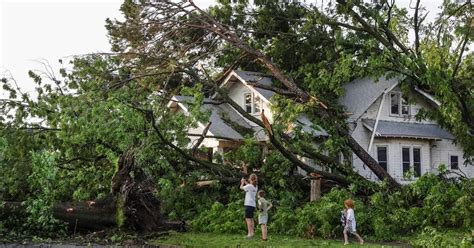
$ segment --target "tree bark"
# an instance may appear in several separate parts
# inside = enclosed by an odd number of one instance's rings
[[[114,227],[116,226],[116,216],[115,201],[111,201],[105,205],[97,205],[91,206],[84,202],[65,202],[56,204],[53,208],[53,216],[57,219],[67,223],[70,230],[84,231],[89,230],[101,230]],[[107,197],[107,199],[112,200],[112,197]]]
[[[104,199],[99,201],[92,206],[87,202],[63,202],[55,204],[52,210],[54,218],[67,223],[69,230],[82,231],[97,231],[117,227],[117,222],[114,196],[110,195]],[[26,209],[21,202],[2,202],[2,208],[0,208],[0,219],[2,219],[13,216],[26,216]],[[152,231],[161,231],[170,230],[181,231],[185,230],[186,226],[185,222],[180,220],[176,221],[162,220],[159,225]]]

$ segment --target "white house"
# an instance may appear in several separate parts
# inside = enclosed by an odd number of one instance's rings
[[[352,136],[399,182],[406,183],[425,173],[437,173],[440,165],[444,164],[449,169],[470,177],[474,177],[474,165],[464,165],[462,148],[454,144],[454,137],[447,131],[439,127],[436,122],[427,120],[417,121],[414,117],[420,109],[436,107],[439,103],[430,95],[420,90],[416,90],[411,97],[415,101],[407,102],[398,85],[400,81],[396,78],[388,80],[381,78],[376,82],[368,77],[354,81],[345,85],[345,95],[339,100],[349,114],[348,123],[352,131]],[[245,135],[252,135],[256,141],[267,142],[266,134],[262,128],[242,116],[230,104],[217,102],[212,98],[204,100],[201,110],[211,112],[209,129],[201,147],[207,147],[209,159],[213,153],[222,153],[229,149],[237,147],[243,140]],[[272,85],[272,78],[261,73],[235,70],[230,73],[220,87],[225,88],[228,92],[229,96],[246,111],[259,119],[262,109],[269,121],[273,122],[273,116],[270,109],[271,101],[274,92],[251,86],[255,83],[266,85]],[[168,105],[174,111],[182,111],[185,115],[189,115],[188,106],[193,98],[175,95]],[[329,135],[324,131],[313,129],[310,120],[302,115],[295,124],[301,126],[302,130],[316,136],[323,137]],[[352,161],[353,167],[362,175],[370,179],[376,180],[376,176],[360,161],[357,156],[353,154]],[[191,145],[202,135],[204,129],[209,123],[199,123],[198,127],[189,130]],[[307,163],[312,164],[310,160],[304,159]]]
[[[440,165],[444,164],[448,169],[457,171],[470,177],[474,177],[474,165],[464,165],[462,148],[454,144],[454,137],[447,131],[439,127],[435,121],[427,120],[417,121],[415,117],[420,109],[426,109],[435,107],[440,104],[429,94],[417,89],[412,94],[413,102],[408,102],[399,87],[399,78],[387,80],[381,77],[377,83],[371,79],[366,78],[353,81],[345,86],[345,95],[339,100],[350,114],[348,121],[353,130],[352,135],[389,173],[397,180],[402,183],[408,182],[425,173],[437,173]],[[374,180],[376,176],[353,154],[353,166],[361,175]],[[413,173],[412,177],[407,178],[403,176],[409,171]]]

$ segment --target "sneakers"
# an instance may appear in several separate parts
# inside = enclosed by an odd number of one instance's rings
[[[250,236],[248,235],[244,237],[247,239],[252,239],[253,237],[254,236]]]

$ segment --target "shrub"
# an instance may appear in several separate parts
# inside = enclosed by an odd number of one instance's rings
[[[301,202],[301,191],[294,192],[286,190],[281,191],[278,185],[272,184],[266,186],[267,192],[271,193],[268,198],[274,200],[275,208],[269,212],[269,230],[274,233],[312,238],[314,237],[331,238],[342,236],[342,226],[340,222],[340,212],[343,208],[344,199],[351,198],[355,201],[355,210],[358,230],[361,235],[368,236],[372,239],[389,241],[404,235],[412,235],[424,230],[419,238],[418,243],[426,241],[428,233],[438,234],[436,229],[454,228],[466,231],[473,228],[473,223],[472,213],[474,212],[473,195],[469,192],[473,192],[473,180],[453,181],[448,181],[434,175],[424,175],[412,184],[405,186],[400,190],[392,193],[380,191],[362,199],[352,194],[348,189],[334,188],[329,192],[323,195],[319,202]],[[211,209],[201,212],[193,222],[193,226],[196,230],[210,232],[237,232],[246,228],[243,219],[242,200],[236,200],[242,198],[241,192],[236,191],[230,195],[234,200],[227,205],[217,202],[213,204]]]
[[[195,231],[205,232],[222,233],[237,233],[246,230],[244,219],[244,213],[243,200],[238,201],[229,203],[230,204],[224,205],[219,202],[214,202],[210,209],[202,211],[191,223],[191,228]]]
[[[412,243],[414,247],[434,248],[443,247],[451,247],[470,248],[472,247],[473,237],[469,234],[467,234],[462,236],[450,233],[441,232],[434,228],[427,227],[420,233]]]
[[[26,201],[22,203],[26,207],[27,217],[23,227],[28,230],[33,231],[41,236],[48,237],[54,237],[65,234],[65,225],[60,221],[54,218],[52,212],[53,204],[57,201],[59,196],[62,192],[61,180],[58,175],[58,167],[56,167],[56,154],[51,152],[32,153],[32,173],[29,175],[27,180],[30,185],[32,192],[31,196]]]

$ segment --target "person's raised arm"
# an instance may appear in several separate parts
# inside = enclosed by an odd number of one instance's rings
[[[240,185],[240,189],[244,190],[244,186],[246,185],[246,181],[243,177],[240,182],[241,182]]]

